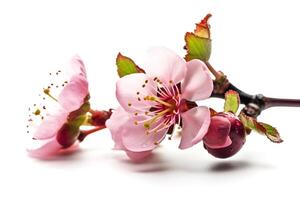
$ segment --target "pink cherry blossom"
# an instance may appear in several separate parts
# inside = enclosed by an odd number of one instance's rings
[[[210,122],[210,112],[208,108],[204,106],[197,107],[196,101],[205,99],[209,97],[213,89],[213,82],[205,64],[198,60],[193,60],[186,62],[180,57],[170,50],[165,48],[154,48],[149,53],[146,64],[143,67],[146,73],[136,73],[125,76],[119,79],[116,85],[116,95],[121,107],[114,112],[111,118],[107,121],[106,126],[110,129],[115,145],[115,149],[124,150],[130,157],[133,153],[137,157],[145,157],[164,139],[167,133],[172,133],[175,123],[182,127],[181,134],[182,136],[179,148],[184,149],[191,147],[201,141],[208,129]]]
[[[35,147],[28,149],[29,154],[34,157],[45,158],[56,153],[62,149],[70,147],[76,143],[79,134],[80,116],[86,114],[86,107],[90,107],[88,101],[89,97],[88,82],[84,65],[81,59],[77,55],[71,60],[70,67],[70,79],[63,84],[64,86],[57,99],[51,95],[52,89],[49,87],[44,89],[44,93],[55,100],[56,106],[54,110],[49,111],[42,119],[39,125],[34,124],[35,130],[33,134],[34,143]],[[29,121],[34,122],[31,118]],[[40,110],[37,114],[39,115]]]

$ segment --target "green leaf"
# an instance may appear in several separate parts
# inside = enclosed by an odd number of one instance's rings
[[[144,73],[145,71],[137,66],[134,62],[133,60],[128,57],[124,56],[120,53],[119,53],[116,59],[116,64],[118,68],[118,73],[119,77],[123,77],[123,76],[135,73]]]
[[[243,124],[245,128],[256,131],[257,132],[266,135],[269,140],[275,143],[279,143],[283,142],[277,130],[277,129],[270,125],[262,122],[259,122],[255,119],[251,117],[246,115],[245,113],[241,112],[239,116],[239,118]]]
[[[188,33],[190,32],[186,33],[185,38],[186,45],[185,47],[187,51],[185,58],[188,61],[194,59],[199,59],[205,62],[209,60],[211,53],[211,40],[208,38],[199,37],[193,33]]]
[[[240,102],[239,95],[236,91],[230,90],[225,93],[225,97],[224,112],[231,112],[235,114],[237,111],[239,107]]]

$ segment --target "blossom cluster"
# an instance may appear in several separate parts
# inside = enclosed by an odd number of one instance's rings
[[[116,98],[120,104],[118,108],[106,110],[96,110],[92,109],[89,101],[90,97],[86,68],[80,56],[74,56],[71,60],[67,76],[59,86],[52,83],[43,89],[42,100],[49,99],[54,108],[49,110],[47,104],[34,104],[34,107],[29,109],[28,130],[32,135],[34,145],[28,149],[29,154],[35,157],[46,158],[71,149],[76,149],[86,136],[105,128],[109,130],[115,145],[113,149],[124,151],[131,160],[142,160],[148,157],[160,144],[165,138],[172,139],[174,134],[181,139],[178,146],[181,150],[190,148],[202,142],[205,149],[214,156],[220,158],[227,158],[237,153],[242,147],[250,130],[255,130],[266,135],[273,142],[282,142],[276,129],[267,124],[259,122],[254,118],[241,111],[238,115],[240,101],[239,92],[232,90],[227,90],[224,94],[225,103],[223,112],[218,112],[203,104],[202,100],[209,99],[218,86],[227,84],[225,75],[214,70],[208,61],[211,53],[211,42],[210,27],[207,20],[212,16],[208,14],[201,22],[197,24],[194,32],[188,32],[185,36],[185,48],[187,53],[183,58],[170,49],[163,47],[156,47],[149,50],[146,62],[141,68],[130,58],[118,53],[116,62],[119,79],[116,84]],[[59,70],[56,75],[62,74],[65,70]],[[84,125],[91,128],[83,129]],[[211,76],[215,75],[215,81]]]

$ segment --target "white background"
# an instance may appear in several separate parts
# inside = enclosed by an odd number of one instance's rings
[[[114,96],[114,90],[116,78],[115,57],[119,51],[131,57],[138,63],[143,63],[143,53],[151,46],[166,46],[183,56],[184,34],[194,29],[194,24],[209,12],[213,14],[211,20],[213,44],[211,63],[218,69],[226,73],[232,82],[251,93],[263,93],[268,96],[300,98],[299,84],[300,6],[297,1],[253,1],[210,0],[160,1],[82,1],[11,1],[0,1],[0,85],[1,89],[0,188],[0,199],[144,199],[290,199],[299,199],[300,160],[299,155],[299,119],[300,109],[292,108],[276,108],[265,111],[258,119],[276,126],[285,141],[280,145],[271,143],[265,138],[254,133],[249,136],[243,149],[235,156],[226,160],[218,160],[208,154],[200,144],[188,150],[182,151],[177,148],[179,140],[165,141],[152,158],[145,163],[135,164],[129,161],[123,152],[111,151],[113,145],[108,131],[103,131],[89,137],[81,146],[81,150],[72,155],[59,157],[51,161],[40,161],[28,157],[25,150],[27,137],[25,126],[28,106],[32,104],[34,98],[47,83],[44,78],[48,72],[64,65],[73,54],[78,53],[86,63],[90,85],[93,107],[100,109],[114,108],[118,106]],[[223,100],[211,99],[203,103],[218,110],[222,109]]]

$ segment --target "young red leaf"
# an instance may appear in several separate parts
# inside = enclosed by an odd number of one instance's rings
[[[217,115],[218,112],[211,108],[209,108],[211,117]]]
[[[213,15],[209,14],[208,14],[203,18],[204,19],[200,21],[202,22],[196,24],[196,29],[195,27],[194,33],[198,36],[203,38],[207,38],[210,39],[210,25],[208,23],[209,18]]]

